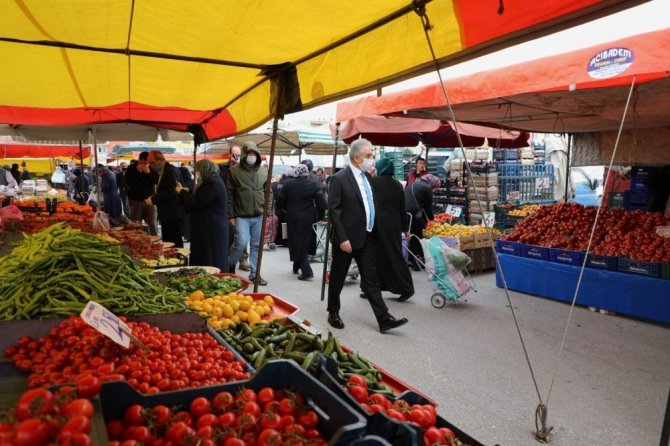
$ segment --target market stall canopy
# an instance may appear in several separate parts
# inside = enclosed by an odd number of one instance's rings
[[[177,150],[173,147],[167,146],[154,146],[137,144],[133,144],[123,145],[117,144],[112,148],[112,152],[118,155],[122,155],[127,153],[147,151],[148,152],[152,151],[157,150],[165,154],[173,154]]]
[[[280,156],[299,155],[304,151],[308,154],[332,154],[335,148],[333,143],[301,141],[299,132],[287,131],[278,131],[275,149],[275,154]],[[253,141],[258,147],[261,153],[269,156],[271,147],[272,135],[271,131],[266,133],[251,133],[237,136],[226,140],[229,145],[236,145],[242,147],[246,141]],[[338,150],[338,154],[342,154],[342,149],[346,153],[346,147],[343,143]]]
[[[31,141],[69,143],[74,143],[80,141],[86,142],[101,141],[155,141],[159,139],[163,141],[192,141],[194,136],[190,133],[157,128],[145,125],[130,123],[107,123],[103,124],[70,125],[66,126],[42,125],[14,125],[0,124],[0,135],[10,136],[17,141]]]
[[[350,143],[359,138],[366,138],[376,145],[403,147],[413,147],[420,143],[430,147],[461,147],[455,130],[460,134],[464,147],[475,147],[484,145],[487,141],[491,147],[504,148],[528,147],[530,136],[528,132],[508,130],[477,125],[438,120],[385,116],[361,116],[340,123],[339,135],[345,142]],[[335,125],[331,123],[331,134],[336,134]]]
[[[568,53],[444,81],[456,118],[460,121],[499,126],[536,132],[576,132],[575,165],[599,165],[609,161],[617,131],[620,125],[631,84],[635,78],[635,92],[624,124],[626,131],[615,161],[620,164],[643,163],[670,163],[670,152],[666,149],[670,118],[670,60],[659,48],[670,48],[670,29],[643,34]],[[340,103],[337,108],[337,119],[341,121],[371,114],[395,115],[431,119],[449,119],[450,115],[441,86],[434,84],[401,92]]]
[[[32,158],[54,158],[63,157],[80,158],[80,150],[78,145],[57,145],[35,144],[5,143],[0,143],[0,158],[21,158],[25,157]],[[90,147],[84,145],[81,152],[81,157],[88,158],[90,154]]]
[[[434,70],[434,65],[426,40],[425,25],[439,64],[445,66],[641,4],[646,0],[558,0],[530,3],[525,0],[368,0],[261,2],[220,0],[185,3],[178,0],[92,0],[28,1],[0,0],[0,58],[4,61],[0,83],[0,122],[20,126],[80,126],[127,122],[193,133],[198,143],[247,132],[277,114],[282,115],[332,101]],[[112,140],[97,134],[97,140]]]

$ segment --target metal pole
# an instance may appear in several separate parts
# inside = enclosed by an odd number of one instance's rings
[[[328,263],[330,242],[331,230],[331,220],[329,215],[327,221],[327,226],[326,237],[323,262],[324,262],[323,268],[321,290],[321,301],[323,301],[325,297],[325,287],[327,279],[328,271]],[[333,154],[332,166],[331,171],[331,176],[335,173],[337,156],[338,149],[339,133],[340,124],[339,121],[336,125],[336,130]]]
[[[569,200],[568,194],[569,190],[570,176],[570,155],[571,153],[572,133],[568,134],[568,145],[567,156],[566,177],[565,181],[566,180],[564,196],[564,201],[567,203]],[[546,147],[545,150],[546,152]]]
[[[100,188],[101,179],[97,172],[98,160],[98,156],[97,141],[95,129],[92,129],[92,134],[94,154],[94,167],[93,172],[95,172],[94,176],[95,180],[96,188],[97,210],[102,210],[102,198]]]
[[[83,141],[79,140],[79,147],[80,165],[81,165],[80,172],[80,177],[79,177],[81,185],[80,185],[82,193],[87,191],[84,190],[84,175],[83,168],[84,170],[83,155],[83,147],[82,142]],[[75,198],[75,202],[76,201],[76,197],[71,198]]]
[[[281,82],[278,82],[278,88],[275,114],[274,114],[270,152],[270,158],[268,166],[267,180],[265,187],[263,212],[261,228],[261,239],[259,243],[256,276],[254,282],[254,293],[258,292],[259,281],[261,277],[261,270],[263,251],[266,223],[268,210],[270,205],[271,185],[272,174],[278,127],[278,123],[280,112]]]

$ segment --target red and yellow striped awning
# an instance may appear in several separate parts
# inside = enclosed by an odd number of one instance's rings
[[[430,23],[429,35],[437,58],[443,66],[638,4],[643,0],[560,0],[529,2],[525,0],[434,0],[425,2],[423,21],[419,13],[424,2],[404,0],[295,0],[290,2],[247,0],[63,0],[0,0],[0,123],[20,125],[69,126],[91,124],[131,122],[180,131],[191,131],[201,140],[211,140],[248,131],[268,120],[277,109],[282,114],[329,102],[432,70],[434,66],[424,32],[424,23]],[[283,91],[279,109],[275,107],[277,90]]]

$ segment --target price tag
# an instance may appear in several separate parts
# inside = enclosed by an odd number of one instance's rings
[[[129,327],[114,314],[101,305],[90,300],[81,314],[82,319],[89,325],[121,346],[128,348],[131,340],[131,331]]]
[[[520,191],[511,191],[507,193],[507,199],[508,201],[513,200],[519,200],[520,198]]]
[[[485,227],[492,227],[495,223],[495,212],[483,212],[483,216],[482,223]]]
[[[445,212],[457,218],[461,216],[463,208],[462,206],[454,205],[448,205]]]

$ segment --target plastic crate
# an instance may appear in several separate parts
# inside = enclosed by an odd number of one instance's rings
[[[375,435],[367,435],[361,439],[355,440],[352,444],[351,442],[352,446],[393,446],[383,438]]]
[[[661,263],[636,260],[632,260],[626,257],[618,257],[618,271],[620,272],[657,278],[661,277]]]
[[[424,446],[422,431],[416,426],[409,423],[394,420],[383,413],[377,413],[370,415],[345,389],[339,382],[337,378],[337,367],[334,359],[320,354],[317,370],[314,373],[318,380],[348,403],[352,407],[367,419],[366,436],[376,436],[381,437],[390,444],[396,446]],[[449,427],[461,441],[472,446],[477,446],[482,444],[438,416],[436,420],[436,427]],[[413,391],[406,391],[397,396],[396,400],[403,400],[410,404],[434,404],[429,400]]]
[[[509,241],[501,239],[496,239],[496,251],[500,253],[517,256],[521,256],[521,244],[517,242]]]
[[[293,362],[286,360],[276,360],[268,363],[251,379],[234,383],[146,395],[141,395],[126,383],[121,381],[103,383],[100,393],[100,397],[105,421],[122,418],[126,408],[133,404],[139,404],[145,407],[153,407],[157,405],[175,406],[187,410],[191,401],[198,397],[211,398],[221,391],[227,391],[234,394],[243,389],[259,390],[267,386],[277,389],[285,388],[295,390],[303,395],[306,403],[319,414],[319,430],[331,445],[349,445],[364,434],[366,427],[365,419],[339,396]]]
[[[639,190],[635,191],[631,190],[624,193],[624,202],[628,202],[630,204],[634,204],[646,205],[647,201],[647,190]]]
[[[535,245],[521,244],[521,256],[523,257],[535,259],[540,260],[549,260],[549,248]]]
[[[519,153],[518,149],[511,148],[513,149],[493,149],[493,159],[498,161],[507,160],[517,160],[519,157]]]
[[[507,227],[515,227],[518,222],[522,221],[526,218],[525,216],[521,216],[505,215],[503,218],[503,224]]]
[[[584,253],[582,252],[562,249],[556,248],[549,248],[549,259],[551,262],[570,265],[579,266],[583,265]]]
[[[662,263],[661,266],[661,273],[660,278],[667,280],[670,280],[670,263]]]
[[[586,267],[597,269],[602,269],[612,271],[618,271],[618,257],[609,256],[596,254],[589,254],[586,263]]]

